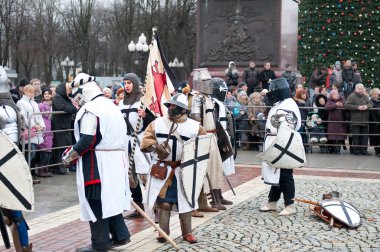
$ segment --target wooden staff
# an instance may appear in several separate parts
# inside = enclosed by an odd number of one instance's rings
[[[291,200],[296,201],[306,203],[313,205],[319,206],[321,205],[317,202],[314,202],[309,200],[294,198]]]
[[[170,244],[178,251],[180,249],[176,243],[158,226],[141,208],[133,201],[131,201],[132,206],[150,223]]]

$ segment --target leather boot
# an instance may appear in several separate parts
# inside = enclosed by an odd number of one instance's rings
[[[186,212],[188,213],[180,213],[179,216],[181,228],[181,230],[184,241],[186,241],[190,243],[196,243],[197,241],[196,237],[192,234],[191,221],[191,212]]]
[[[171,203],[160,203],[158,212],[159,214],[159,226],[169,237],[170,232],[169,228],[170,222],[170,216],[172,205]],[[159,234],[157,238],[157,241],[161,243],[167,242],[166,241],[165,237],[160,234]]]
[[[219,194],[218,189],[213,189],[211,194],[212,200],[210,203],[213,208],[217,208],[219,210],[226,210],[226,206],[225,208],[221,203]]]
[[[28,246],[24,247],[22,247],[22,252],[32,252],[32,244],[31,242]]]
[[[205,216],[199,212],[200,211],[194,210],[191,212],[191,216],[194,217],[196,217],[201,218]]]
[[[133,211],[133,212],[123,217],[126,219],[142,218],[144,217],[136,210]],[[135,203],[144,211],[145,211],[143,203]]]
[[[208,203],[206,194],[202,192],[204,191],[202,190],[198,199],[199,208],[198,211],[207,212],[218,212],[219,210],[215,208],[210,207]]]
[[[218,190],[219,195],[221,204],[224,205],[231,205],[234,203],[231,201],[227,200],[223,198],[222,194],[221,189],[215,189]]]

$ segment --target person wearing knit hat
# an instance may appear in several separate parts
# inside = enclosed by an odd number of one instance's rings
[[[119,103],[119,108],[123,115],[127,128],[127,154],[130,160],[131,160],[133,154],[133,164],[136,172],[145,183],[146,176],[150,170],[151,162],[150,156],[141,152],[139,145],[135,145],[135,149],[132,149],[133,143],[136,141],[133,133],[136,132],[140,142],[142,138],[144,130],[155,118],[147,109],[145,109],[140,100],[143,95],[140,90],[138,76],[133,73],[128,73],[123,77],[124,87],[124,96],[123,101]],[[137,180],[130,188],[134,202],[144,211],[143,198],[139,180]],[[131,213],[123,217],[127,219],[138,218],[144,217],[136,210]],[[140,127],[137,127],[138,123]]]
[[[23,94],[23,90],[25,86],[29,84],[29,81],[25,79],[21,79],[19,83],[16,87],[15,89],[10,90],[11,95],[14,102],[17,103],[18,100],[20,100]]]

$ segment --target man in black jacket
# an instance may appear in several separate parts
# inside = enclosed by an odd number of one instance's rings
[[[246,69],[243,74],[243,82],[245,82],[247,84],[248,88],[247,92],[248,96],[252,93],[254,92],[255,87],[259,86],[259,71],[254,67],[256,66],[254,61],[251,61],[249,64],[249,68]]]
[[[63,114],[53,114],[52,119],[52,131],[61,130],[66,130],[61,132],[54,132],[53,147],[63,147],[59,149],[54,149],[52,155],[53,163],[61,163],[62,155],[67,146],[73,145],[73,132],[70,130],[73,129],[73,115],[75,115],[78,109],[72,103],[67,94],[70,93],[70,88],[66,87],[66,83],[62,83],[57,86],[56,90],[56,94],[52,101],[52,111],[63,111],[67,113]],[[68,168],[64,167],[59,167],[53,172],[61,175],[68,175]]]
[[[264,70],[260,72],[259,77],[260,82],[261,80],[262,89],[268,89],[269,91],[269,81],[277,78],[273,70],[270,69],[271,66],[269,62],[268,62],[264,64]]]

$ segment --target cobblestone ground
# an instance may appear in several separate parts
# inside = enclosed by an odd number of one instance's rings
[[[273,212],[263,213],[259,211],[259,207],[266,202],[267,192],[236,206],[196,228],[194,232],[198,239],[198,244],[188,245],[180,239],[175,240],[180,246],[182,251],[229,251],[233,252],[246,251],[374,251],[380,251],[380,209],[380,183],[360,180],[319,179],[297,178],[296,183],[296,197],[317,201],[321,198],[323,193],[335,190],[339,191],[344,199],[358,208],[362,218],[362,224],[358,229],[332,228],[318,217],[314,216],[309,210],[309,205],[302,203],[296,203],[297,214],[290,216],[278,216],[278,212],[283,208],[283,202],[279,202],[277,213]],[[168,244],[155,251],[174,251]]]

